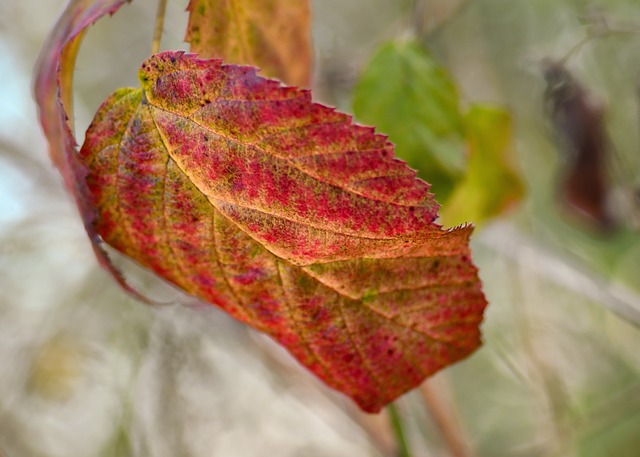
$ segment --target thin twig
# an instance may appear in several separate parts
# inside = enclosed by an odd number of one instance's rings
[[[367,435],[382,455],[390,456],[397,452],[396,438],[389,415],[388,411],[383,411],[379,414],[369,414],[364,412],[359,408],[352,404],[348,404],[347,411],[349,415],[367,434]]]
[[[406,440],[403,422],[400,414],[396,407],[394,403],[390,403],[387,407],[392,427],[396,438],[397,450],[397,457],[412,457]]]
[[[562,257],[554,252],[549,248],[518,231],[513,225],[506,223],[498,223],[483,231],[482,235],[477,238],[479,242],[511,259],[530,258],[532,267],[536,273],[567,289],[579,294],[603,305],[631,324],[640,328],[640,294],[635,290],[604,277],[595,271],[569,257]]]
[[[167,0],[159,0],[158,5],[156,16],[156,20],[153,37],[151,51],[151,55],[158,53],[160,49],[161,42],[164,26],[164,21],[166,9]]]
[[[564,65],[587,44],[595,40],[624,35],[636,35],[640,34],[640,28],[636,26],[617,26],[611,27],[605,15],[600,10],[593,15],[582,17],[587,23],[586,35],[577,43],[558,61]]]
[[[434,2],[428,2],[425,0],[415,0],[413,8],[413,31],[418,39],[424,39],[440,30],[448,23],[459,14],[468,6],[473,2],[466,0],[459,0],[455,3],[452,3],[453,0],[441,1],[439,5],[448,5],[449,9],[439,15],[434,15]],[[430,22],[426,21],[428,17]]]
[[[452,457],[470,457],[461,429],[450,409],[443,399],[443,389],[439,389],[435,378],[431,378],[425,382],[420,387],[420,392],[427,408],[432,418],[435,422],[445,442]]]

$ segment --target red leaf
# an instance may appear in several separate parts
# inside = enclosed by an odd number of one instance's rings
[[[70,118],[71,76],[81,35],[84,29],[106,14],[113,14],[128,0],[71,0],[44,44],[35,69],[34,86],[35,97],[38,105],[41,125],[49,143],[49,153],[54,163],[61,173],[70,192],[75,195],[78,182],[75,178],[77,171],[74,162],[77,145],[67,122]]]
[[[281,86],[278,82],[257,76],[254,68],[223,64],[218,60],[204,60],[177,52],[164,52],[148,59],[138,71],[143,90],[121,89],[106,100],[89,128],[81,154],[90,168],[89,185],[99,214],[96,229],[106,242],[191,293],[225,309],[236,318],[272,336],[326,383],[352,397],[366,411],[374,412],[439,369],[472,353],[480,344],[479,326],[486,303],[468,249],[469,226],[445,232],[435,222],[438,207],[425,184],[401,161],[393,158],[392,144],[369,128],[351,124],[350,117],[313,102],[309,92]]]
[[[79,159],[77,145],[69,122],[72,122],[72,90],[71,86],[74,64],[84,30],[103,16],[114,13],[129,0],[71,0],[64,11],[44,45],[35,68],[34,85],[35,98],[39,110],[40,122],[49,145],[49,154],[54,164],[62,175],[65,185],[76,201],[95,253],[101,265],[111,273],[117,281],[127,292],[141,300],[148,301],[129,286],[120,273],[111,262],[95,231],[93,222],[95,211],[89,200],[85,182],[86,169]]]

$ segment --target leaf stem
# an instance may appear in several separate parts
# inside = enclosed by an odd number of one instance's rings
[[[406,440],[404,426],[401,415],[398,410],[394,403],[390,403],[387,407],[388,412],[393,431],[396,438],[397,452],[397,457],[412,457]]]
[[[157,9],[155,26],[153,35],[151,51],[151,55],[158,53],[160,49],[161,41],[162,36],[164,27],[164,21],[166,9],[167,0],[159,0]]]

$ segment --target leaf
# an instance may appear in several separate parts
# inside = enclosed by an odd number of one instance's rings
[[[459,99],[455,85],[444,69],[439,66],[419,43],[411,41],[393,41],[382,46],[365,69],[355,89],[353,109],[357,120],[377,126],[396,146],[398,156],[407,161],[410,166],[419,170],[419,175],[433,185],[432,189],[440,202],[445,201],[458,179],[462,177],[465,166],[463,122],[459,106]]]
[[[34,84],[35,99],[38,105],[41,125],[49,143],[49,153],[52,160],[61,173],[69,190],[76,195],[76,169],[73,158],[76,151],[76,144],[68,124],[71,112],[71,83],[75,60],[84,29],[106,14],[114,14],[127,0],[71,0],[43,46],[35,69]]]
[[[611,157],[612,146],[606,126],[604,106],[578,82],[562,62],[547,60],[544,63],[547,86],[545,96],[550,118],[559,140],[560,150],[564,164],[559,187],[560,198],[566,209],[581,222],[603,233],[613,232],[618,224],[610,206],[610,197],[612,190],[608,167]]]
[[[64,11],[44,45],[35,68],[34,79],[34,90],[41,125],[49,146],[49,154],[54,164],[62,175],[65,185],[76,201],[95,253],[102,267],[109,271],[117,281],[129,294],[143,301],[148,301],[128,285],[123,277],[110,260],[95,231],[93,221],[96,212],[89,202],[85,181],[86,169],[78,159],[77,146],[70,124],[73,117],[72,110],[72,83],[75,60],[85,29],[105,15],[114,13],[129,0],[71,0]]]
[[[392,144],[369,128],[351,124],[350,117],[313,102],[309,92],[281,86],[278,82],[257,76],[254,68],[223,64],[218,60],[204,60],[178,52],[166,52],[150,57],[138,71],[142,89],[119,89],[104,102],[88,131],[81,153],[91,171],[88,181],[99,215],[95,228],[107,243],[188,292],[225,309],[236,318],[272,336],[329,385],[353,398],[365,411],[374,412],[443,367],[469,355],[480,345],[479,326],[486,303],[468,247],[471,226],[445,231],[434,223],[438,208],[426,185],[402,162],[393,158]]]
[[[503,213],[519,201],[524,193],[524,187],[519,173],[513,162],[512,123],[508,112],[493,106],[476,104],[472,106],[465,120],[469,154],[467,174],[456,186],[452,194],[440,212],[440,219],[445,226],[453,226],[469,220],[479,224]]]
[[[185,40],[191,43],[191,51],[203,57],[216,57],[232,63],[257,66],[269,77],[277,78],[289,84],[304,87],[309,87],[312,55],[310,27],[310,8],[308,0],[190,0],[188,8],[189,13],[189,21]]]
[[[520,175],[514,165],[511,122],[509,114],[495,107],[475,105],[466,114],[460,109],[456,86],[444,69],[439,66],[418,42],[391,42],[383,46],[372,59],[356,88],[354,108],[357,118],[380,126],[397,146],[398,155],[418,170],[419,174],[433,184],[436,196],[443,205],[441,220],[449,226],[469,221],[478,224],[503,213],[521,199],[524,190]]]

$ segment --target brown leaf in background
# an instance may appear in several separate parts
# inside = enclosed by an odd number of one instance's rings
[[[562,62],[548,60],[543,63],[547,86],[545,97],[552,123],[560,139],[563,153],[564,167],[560,179],[560,197],[570,211],[584,221],[602,231],[608,231],[614,228],[615,222],[608,204],[610,185],[608,166],[611,145],[606,129],[604,108],[571,74]]]

